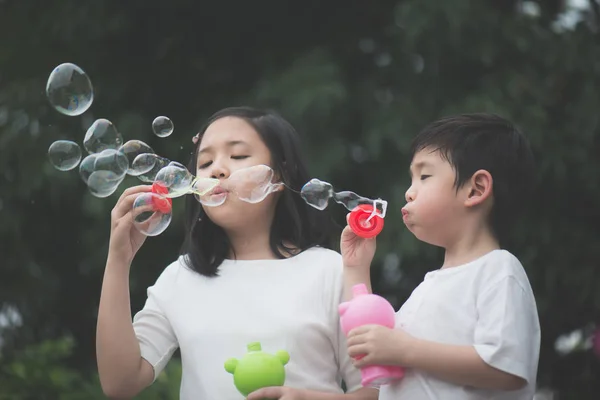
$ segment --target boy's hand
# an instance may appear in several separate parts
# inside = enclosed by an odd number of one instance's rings
[[[349,332],[347,342],[349,356],[353,359],[353,363],[358,369],[367,365],[392,365],[407,366],[410,351],[416,339],[400,329],[391,329],[383,326],[375,325],[366,325],[354,329]]]
[[[370,238],[366,239],[360,237],[354,233],[347,224],[342,233],[340,247],[343,260],[344,266],[348,268],[358,268],[369,269],[376,250],[376,238]]]

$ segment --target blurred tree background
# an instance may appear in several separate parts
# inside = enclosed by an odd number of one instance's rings
[[[451,113],[493,111],[514,120],[531,138],[539,167],[534,199],[508,246],[523,262],[536,293],[543,335],[538,384],[565,399],[597,399],[600,392],[600,360],[590,350],[559,354],[554,347],[558,336],[600,321],[600,157],[600,4],[595,0],[561,1],[473,0],[285,1],[144,1],[0,0],[0,399],[103,399],[97,380],[94,343],[96,314],[108,242],[110,211],[122,190],[139,182],[128,176],[115,194],[103,200],[90,195],[76,170],[60,173],[49,164],[46,153],[51,143],[64,138],[81,144],[86,130],[97,117],[112,120],[126,140],[142,139],[163,156],[186,164],[192,148],[191,139],[205,118],[222,107],[242,104],[276,108],[302,132],[313,176],[330,182],[338,189],[389,200],[390,204],[374,267],[375,289],[399,307],[429,269],[438,268],[442,252],[419,242],[405,229],[399,212],[409,180],[407,152],[412,137],[428,122]],[[145,302],[146,289],[175,257],[182,239],[182,201],[175,199],[172,225],[160,236],[149,239],[136,258],[132,270],[132,308],[136,312]],[[89,74],[95,89],[94,105],[81,117],[67,117],[52,110],[45,95],[46,80],[54,67],[64,62],[76,63]],[[180,367],[175,359],[160,380],[138,398],[151,399],[178,399]],[[160,139],[150,131],[153,118],[165,114],[175,123],[175,133]],[[340,207],[334,210],[341,225],[345,211]]]

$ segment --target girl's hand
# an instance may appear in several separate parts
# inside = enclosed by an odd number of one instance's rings
[[[146,239],[146,235],[142,234],[133,224],[133,204],[137,197],[142,193],[151,192],[151,186],[143,185],[128,188],[124,191],[117,202],[111,213],[111,227],[109,247],[109,259],[119,260],[130,265],[135,255]],[[136,210],[136,214],[142,211],[144,210]]]

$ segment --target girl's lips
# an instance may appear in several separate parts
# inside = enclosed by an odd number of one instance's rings
[[[217,195],[225,193],[228,191],[220,187],[217,187],[213,190],[212,195]]]

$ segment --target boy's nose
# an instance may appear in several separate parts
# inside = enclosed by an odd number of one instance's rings
[[[415,192],[414,191],[412,187],[412,185],[405,193],[405,199],[407,202],[411,202],[414,201]]]

